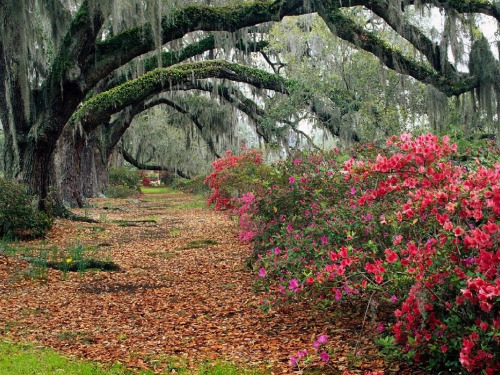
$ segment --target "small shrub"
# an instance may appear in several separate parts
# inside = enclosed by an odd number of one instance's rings
[[[136,171],[123,167],[111,167],[109,174],[109,185],[105,193],[107,197],[112,198],[127,198],[139,194],[140,192],[139,188],[141,180],[141,175]]]
[[[38,211],[36,207],[36,199],[28,195],[24,187],[14,182],[0,178],[0,237],[10,237],[14,238],[21,237],[42,237],[51,227],[52,219],[48,214]]]
[[[197,194],[205,196],[208,196],[211,191],[209,187],[204,184],[205,176],[198,176],[190,179],[184,179],[178,178],[174,180],[171,184],[172,188],[176,189],[192,194]]]
[[[130,188],[126,186],[120,185],[112,185],[107,188],[106,193],[105,195],[110,198],[126,198],[139,194],[139,192],[137,188]]]
[[[171,173],[167,171],[161,171],[160,173],[160,177],[159,177],[161,184],[165,185],[169,185],[173,183],[174,181],[174,175]]]
[[[129,189],[137,191],[141,181],[141,177],[136,171],[123,167],[111,167],[109,173],[109,182],[111,186],[121,186],[129,188]]]

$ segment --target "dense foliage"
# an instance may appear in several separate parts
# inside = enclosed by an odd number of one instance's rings
[[[137,171],[124,167],[111,167],[109,174],[109,185],[106,191],[106,196],[113,198],[124,198],[136,195],[140,192],[139,188],[141,181],[141,175],[137,173]]]
[[[238,197],[230,199],[228,194],[242,177],[249,180],[248,165],[242,172],[237,162],[231,162],[232,155],[217,163],[209,180],[215,196],[223,200],[212,199],[217,208],[230,208],[242,218],[242,239],[253,239],[254,249],[253,263],[258,276],[258,283],[271,302],[289,299],[306,298],[318,304],[332,304],[347,299],[379,306],[392,307],[394,315],[386,343],[397,343],[405,357],[422,362],[433,371],[447,370],[494,374],[500,370],[499,343],[500,309],[499,246],[500,220],[500,167],[497,150],[492,147],[486,152],[481,152],[481,160],[471,157],[468,162],[457,163],[457,147],[446,136],[442,138],[429,134],[416,137],[406,134],[388,139],[386,148],[378,149],[369,144],[342,154],[336,150],[322,154],[303,154],[278,165],[258,184],[248,185],[252,191],[238,189]],[[328,360],[326,340],[325,336],[319,344],[321,359]],[[299,359],[292,357],[292,365]]]
[[[24,237],[41,237],[51,228],[52,220],[49,213],[43,213],[38,211],[36,205],[36,199],[28,195],[25,188],[17,183],[0,178],[0,237],[7,237],[11,238]]]

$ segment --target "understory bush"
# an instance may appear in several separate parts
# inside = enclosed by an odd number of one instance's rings
[[[214,171],[208,181],[213,190],[210,200],[219,209],[230,209],[239,216],[242,224],[242,240],[252,239],[254,247],[253,265],[257,274],[257,285],[271,303],[304,298],[323,306],[345,300],[393,309],[393,321],[378,326],[391,335],[384,341],[398,344],[403,356],[422,363],[432,371],[444,371],[494,374],[500,371],[499,335],[500,319],[500,167],[498,149],[491,147],[482,159],[471,157],[464,163],[457,162],[457,146],[444,137],[427,134],[416,137],[406,134],[388,139],[384,149],[365,144],[342,154],[337,150],[320,154],[302,154],[272,167],[272,172],[257,159],[253,163],[251,154],[239,157],[249,163],[241,168],[231,155],[214,163]],[[329,355],[326,335],[315,343],[322,361],[328,361]],[[238,195],[231,197],[234,185],[238,186]],[[251,184],[253,171],[260,181]],[[291,357],[292,364],[297,365],[299,358]]]
[[[111,167],[109,173],[109,184],[106,191],[106,196],[110,198],[125,198],[136,195],[140,193],[139,187],[141,182],[141,176],[134,170],[124,167]]]
[[[196,176],[189,179],[180,178],[175,178],[170,184],[172,188],[176,189],[193,194],[203,195],[204,196],[208,196],[211,191],[209,187],[205,183],[204,185],[205,176]]]
[[[21,237],[42,237],[51,227],[52,223],[52,219],[49,214],[37,210],[37,198],[27,195],[25,187],[12,181],[0,178],[0,237],[16,238]]]

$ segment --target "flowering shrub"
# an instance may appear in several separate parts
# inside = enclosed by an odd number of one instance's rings
[[[386,149],[378,149],[370,145],[351,150],[349,155],[336,152],[314,155],[303,154],[276,166],[266,185],[249,191],[242,189],[238,191],[239,199],[228,199],[229,204],[251,229],[254,246],[253,262],[258,274],[257,283],[272,302],[300,297],[323,303],[339,301],[348,298],[360,302],[375,301],[394,307],[394,322],[390,332],[405,354],[416,361],[424,361],[431,370],[449,370],[491,374],[500,372],[499,336],[500,318],[500,249],[500,166],[497,152],[490,149],[488,163],[470,162],[466,165],[456,163],[457,149],[446,136],[442,138],[429,134],[416,137],[406,134],[388,139]],[[323,361],[328,358],[327,350],[319,353]],[[226,174],[218,187],[231,180]]]
[[[231,151],[227,151],[225,157],[216,160],[213,164],[213,172],[205,178],[205,183],[213,190],[207,201],[208,204],[214,204],[217,210],[221,210],[234,209],[237,205],[237,200],[233,199],[241,196],[245,193],[250,192],[262,186],[262,179],[265,169],[262,165],[262,155],[259,151],[253,150],[245,150],[241,155],[233,155]]]

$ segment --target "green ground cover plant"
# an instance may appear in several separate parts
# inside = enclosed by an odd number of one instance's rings
[[[25,375],[29,374],[44,375],[51,375],[55,374],[68,375],[153,375],[154,371],[141,371],[128,369],[124,366],[120,364],[108,365],[92,362],[65,358],[51,349],[47,349],[36,347],[31,344],[23,344],[0,341],[0,375]],[[220,362],[207,363],[200,366],[196,369],[189,369],[182,364],[179,364],[172,359],[172,370],[164,374],[174,373],[182,375],[255,375],[263,373],[243,368],[230,363]]]

